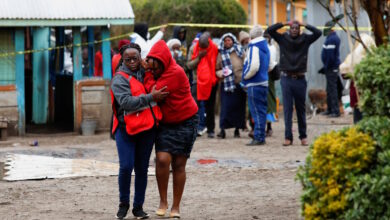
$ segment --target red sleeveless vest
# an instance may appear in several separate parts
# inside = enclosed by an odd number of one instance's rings
[[[134,112],[124,112],[124,119],[126,126],[126,130],[128,134],[133,135],[152,128],[154,124],[158,125],[158,123],[162,118],[162,114],[160,108],[156,105],[158,104],[154,102],[144,108]],[[131,90],[132,96],[139,96],[143,94],[147,95],[144,85],[135,78],[123,72],[118,72],[115,74],[119,74],[128,79],[130,88]],[[117,116],[117,111],[115,107],[115,98],[113,93],[110,88],[111,97],[111,101],[113,112],[114,112],[113,117],[113,121],[112,134],[114,134],[118,126],[119,122]]]

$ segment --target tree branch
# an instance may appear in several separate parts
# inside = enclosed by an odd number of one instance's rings
[[[325,5],[325,4],[320,1],[322,0],[317,0],[317,1],[328,13],[331,17],[341,28],[344,32],[348,33],[348,32],[342,24],[337,20],[336,19],[331,10],[329,5]],[[369,52],[369,51],[366,46],[361,39],[357,28],[355,27],[355,31],[357,34],[357,36],[350,34],[351,37],[358,42],[362,44],[365,49]],[[357,26],[356,22],[354,22],[351,20],[354,25],[354,26]],[[351,19],[350,15],[347,12],[347,16]]]

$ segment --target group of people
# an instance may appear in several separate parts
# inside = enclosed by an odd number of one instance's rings
[[[292,118],[294,103],[298,118],[299,136],[302,145],[307,145],[305,106],[307,83],[305,77],[307,66],[307,58],[309,46],[320,37],[321,31],[310,25],[305,26],[312,34],[301,33],[301,23],[296,21],[286,24],[279,23],[271,26],[265,31],[259,26],[252,27],[249,34],[241,30],[238,41],[232,33],[225,33],[219,40],[219,45],[214,44],[207,32],[200,34],[189,50],[185,69],[193,70],[193,92],[198,104],[200,122],[198,128],[198,135],[202,135],[205,131],[210,139],[214,137],[215,122],[214,113],[216,93],[219,85],[221,101],[219,126],[221,131],[216,135],[220,138],[226,138],[226,129],[235,128],[234,137],[240,137],[240,129],[246,128],[246,99],[248,103],[252,130],[249,134],[252,139],[247,145],[251,146],[265,144],[265,138],[272,135],[272,128],[271,123],[275,121],[276,105],[275,80],[281,79],[283,98],[283,105],[285,125],[285,138],[283,145],[287,146],[293,144],[292,123]],[[280,34],[277,30],[286,25],[290,27],[290,31]]]
[[[147,40],[147,27],[135,26],[136,33],[132,34],[129,39],[119,41],[120,54],[112,59],[114,75],[111,84],[111,92],[113,113],[112,134],[116,141],[120,164],[119,179],[119,198],[120,202],[117,218],[125,218],[129,209],[129,201],[131,174],[134,168],[135,176],[135,190],[132,213],[138,219],[148,218],[148,214],[144,212],[143,207],[147,182],[147,174],[150,156],[154,144],[156,153],[156,176],[160,199],[160,204],[155,214],[159,216],[165,216],[168,208],[167,190],[171,166],[173,177],[173,200],[170,212],[171,218],[180,218],[180,203],[186,179],[185,167],[196,138],[206,132],[209,138],[214,138],[216,94],[219,86],[221,102],[218,138],[226,138],[226,129],[235,128],[234,137],[240,137],[240,129],[246,128],[246,100],[248,100],[249,116],[253,130],[250,134],[252,139],[248,146],[264,145],[266,137],[272,135],[271,123],[275,121],[276,106],[275,81],[280,79],[282,91],[285,132],[283,146],[293,145],[292,120],[294,105],[297,113],[300,142],[303,146],[308,145],[305,107],[307,83],[305,76],[307,69],[307,58],[310,45],[320,37],[321,31],[313,26],[294,21],[286,24],[276,23],[264,31],[261,26],[254,26],[249,33],[241,31],[238,39],[231,33],[224,34],[219,40],[218,44],[214,43],[209,32],[198,33],[190,45],[186,45],[186,30],[182,27],[175,27],[173,38],[166,42],[161,40],[164,30],[160,30],[151,40]],[[329,74],[337,73],[339,59],[330,59],[326,56],[338,56],[338,46],[332,31],[328,29],[327,38],[322,56],[328,81],[333,83],[334,77]],[[328,115],[335,117],[339,115],[332,99],[333,93],[329,96]],[[282,34],[277,31],[284,26],[289,26],[289,31]],[[312,34],[301,33],[301,27],[308,29]],[[328,86],[330,91],[334,87]]]

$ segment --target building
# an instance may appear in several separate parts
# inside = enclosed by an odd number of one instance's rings
[[[58,123],[63,123],[69,130],[78,132],[82,120],[90,116],[97,120],[100,127],[109,127],[111,112],[108,90],[111,77],[111,52],[110,41],[104,40],[110,37],[110,25],[130,25],[134,23],[134,14],[129,0],[116,0],[114,5],[112,0],[4,0],[0,6],[0,119],[8,121],[8,131],[12,134],[24,135],[27,128],[37,126],[45,127]],[[103,77],[97,78],[90,78],[82,74],[83,63],[81,43],[93,41],[103,39],[101,43],[95,45],[91,44],[85,46],[88,50],[90,67],[88,71],[90,76],[92,72],[94,50],[100,50],[103,58]],[[66,48],[48,49],[64,45],[74,44]],[[72,71],[64,71],[67,67]]]
[[[238,0],[239,2],[246,12],[248,16],[248,24],[255,25],[255,24],[266,25],[270,25],[279,22],[286,22],[292,20],[297,20],[303,22],[305,22],[307,18],[306,4],[306,0],[298,0],[293,2],[285,0]]]

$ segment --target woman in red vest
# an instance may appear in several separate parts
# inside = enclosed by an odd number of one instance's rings
[[[121,58],[111,83],[111,90],[112,106],[114,114],[112,132],[115,138],[116,142],[120,165],[118,183],[119,181],[119,194],[120,204],[116,217],[122,219],[126,217],[129,207],[129,202],[131,175],[134,167],[135,175],[135,189],[132,213],[136,218],[141,219],[148,218],[148,214],[144,212],[142,207],[144,202],[147,182],[147,174],[150,156],[155,141],[156,131],[156,127],[162,116],[159,108],[155,103],[163,100],[169,93],[164,92],[165,88],[158,90],[152,89],[148,95],[143,84],[144,74],[144,70],[141,66],[141,48],[136,44],[126,44],[120,50]]]
[[[145,87],[149,90],[153,88],[160,89],[166,87],[169,94],[165,100],[159,104],[163,115],[162,120],[158,128],[156,142],[156,175],[160,197],[160,204],[159,209],[155,212],[159,216],[165,216],[168,207],[167,196],[167,190],[170,171],[170,166],[172,166],[173,180],[173,201],[170,213],[170,218],[180,218],[180,201],[183,193],[186,177],[185,167],[197,135],[197,130],[198,118],[197,114],[198,108],[196,103],[191,94],[189,81],[183,69],[174,60],[165,42],[160,39],[151,49],[146,60],[149,71],[145,75]]]

